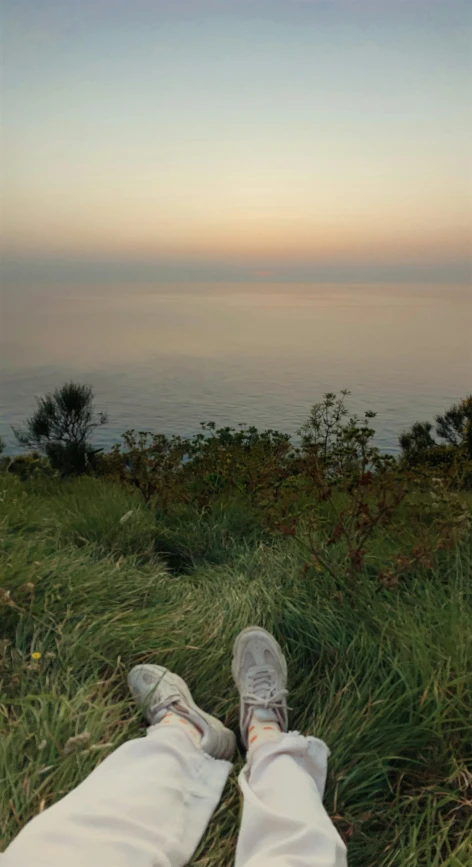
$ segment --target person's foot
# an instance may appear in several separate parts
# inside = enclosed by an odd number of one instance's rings
[[[233,650],[232,674],[240,695],[240,724],[242,740],[246,747],[253,745],[252,741],[269,740],[287,730],[288,718],[286,697],[287,669],[286,661],[281,649],[273,636],[261,627],[252,626],[243,630],[236,639]],[[276,734],[272,736],[267,733],[272,729]]]
[[[201,749],[216,759],[231,759],[235,750],[236,742],[234,733],[225,727],[218,719],[202,710],[194,701],[189,688],[184,680],[174,673],[162,666],[151,664],[142,664],[134,667],[128,674],[128,684],[135,699],[141,707],[146,718],[152,725],[159,723],[171,713],[188,722],[201,732]]]

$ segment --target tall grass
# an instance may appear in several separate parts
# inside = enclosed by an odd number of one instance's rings
[[[135,496],[108,482],[86,479],[61,484],[53,480],[26,484],[7,476],[0,477],[3,564],[0,727],[1,808],[0,827],[5,846],[28,819],[68,792],[125,739],[143,735],[143,722],[127,694],[126,672],[139,661],[159,661],[186,677],[198,702],[237,729],[237,696],[230,677],[230,650],[237,632],[254,621],[272,630],[288,654],[292,728],[324,738],[332,750],[326,805],[348,846],[350,867],[465,867],[472,858],[471,680],[472,547],[469,543],[442,554],[431,570],[412,569],[393,593],[381,587],[363,572],[354,586],[323,571],[303,570],[305,556],[291,537],[276,542],[259,533],[242,507],[216,508],[206,516],[190,511],[172,519],[150,512]],[[234,774],[193,863],[202,867],[225,867],[232,863],[238,822],[239,798]]]

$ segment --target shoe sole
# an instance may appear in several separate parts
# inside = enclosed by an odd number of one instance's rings
[[[282,650],[279,644],[271,633],[261,627],[251,626],[241,631],[237,637],[233,645],[232,676],[239,691],[239,671],[241,663],[242,650],[242,646],[245,642],[246,638],[250,636],[256,637],[262,633],[269,641],[272,645],[283,671],[284,681],[286,686],[288,674],[286,659]]]
[[[222,731],[228,731],[222,722],[215,717],[202,710],[196,703],[186,682],[178,675],[166,668],[155,664],[145,664],[136,667],[141,669],[145,669],[153,673],[158,673],[160,681],[165,677],[166,683],[176,687],[176,691],[183,696],[185,703],[205,719],[208,724],[214,727],[218,727]],[[153,691],[152,686],[147,695],[150,696]],[[157,689],[158,683],[154,689]],[[129,672],[131,674],[134,669]]]

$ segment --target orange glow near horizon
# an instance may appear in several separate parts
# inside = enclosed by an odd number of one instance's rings
[[[204,218],[190,222],[186,217],[165,224],[152,212],[138,212],[134,220],[126,207],[122,213],[102,211],[102,216],[92,213],[57,214],[56,218],[43,222],[31,211],[4,235],[4,250],[13,253],[68,254],[137,257],[188,256],[197,259],[231,259],[250,260],[260,258],[283,262],[367,257],[374,261],[390,257],[396,258],[417,256],[450,258],[468,256],[470,252],[470,230],[465,220],[449,219],[422,221],[418,218],[399,225],[387,217],[355,223],[341,217],[284,219],[284,215],[220,219],[218,223],[205,223]]]
[[[447,176],[432,179],[429,171],[422,174],[415,163],[402,168],[403,180],[397,187],[374,161],[369,167],[351,167],[349,153],[338,163],[323,150],[316,162],[306,164],[306,175],[287,166],[277,174],[276,159],[270,171],[261,149],[255,148],[250,166],[224,174],[224,162],[199,165],[190,147],[183,172],[163,175],[150,161],[142,167],[127,166],[120,173],[112,161],[93,156],[95,161],[77,167],[77,158],[61,165],[50,159],[43,174],[29,179],[20,178],[10,193],[4,245],[10,252],[148,257],[178,256],[250,259],[259,257],[281,261],[367,256],[372,259],[418,256],[450,258],[465,256],[470,249],[470,217],[467,197],[459,192],[459,178],[453,185]],[[296,152],[297,146],[291,140],[286,147]]]

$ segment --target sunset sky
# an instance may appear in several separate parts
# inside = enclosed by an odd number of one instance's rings
[[[3,0],[4,199],[3,218],[5,259],[11,277],[106,279],[350,280],[425,280],[466,283],[470,274],[472,208],[471,5],[465,0],[133,0]]]

